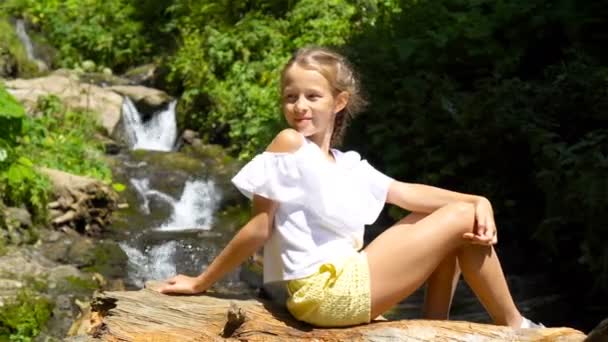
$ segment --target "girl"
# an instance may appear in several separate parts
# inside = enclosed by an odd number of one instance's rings
[[[539,327],[519,314],[511,296],[497,256],[492,246],[498,241],[491,203],[484,197],[459,193],[424,185],[396,181],[373,168],[354,151],[344,153],[332,147],[339,143],[348,121],[363,107],[358,82],[349,63],[339,54],[323,48],[306,48],[297,51],[284,68],[281,75],[282,109],[290,128],[279,133],[264,152],[245,165],[232,180],[236,187],[253,201],[253,216],[204,272],[196,277],[178,275],[166,281],[160,291],[164,293],[197,293],[205,291],[214,283],[264,246],[264,283],[284,286],[289,294],[285,305],[295,318],[317,326],[332,327],[367,323],[412,293],[426,281],[427,291],[423,312],[427,319],[447,319],[456,283],[461,272],[496,324],[514,327]],[[393,204],[413,212],[382,233],[362,251],[364,225],[373,223],[386,203]]]

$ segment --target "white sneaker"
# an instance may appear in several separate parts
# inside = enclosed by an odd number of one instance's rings
[[[543,324],[539,323],[535,323],[526,318],[522,316],[522,321],[520,327],[521,328],[533,328],[531,329],[545,328],[545,326]]]

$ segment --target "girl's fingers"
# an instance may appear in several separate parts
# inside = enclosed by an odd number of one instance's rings
[[[491,237],[489,238],[485,236],[471,233],[466,233],[462,236],[466,241],[467,239],[470,243],[484,245],[488,245],[492,243],[492,239]]]
[[[171,287],[173,286],[169,285],[164,285],[164,286],[160,288],[159,292],[162,293],[166,293],[171,292]]]
[[[486,223],[484,218],[483,218],[479,212],[476,212],[476,226],[475,233],[479,235],[483,235],[484,233],[486,228],[485,223]]]

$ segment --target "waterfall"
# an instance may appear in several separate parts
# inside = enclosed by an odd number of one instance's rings
[[[151,188],[149,184],[149,179],[137,179],[133,178],[129,181],[133,186],[141,199],[140,210],[145,214],[150,214],[149,199],[152,197],[158,198],[172,207],[172,214],[168,221],[156,229],[165,231],[186,230],[209,230],[213,221],[213,214],[217,209],[220,198],[219,191],[212,180],[202,181],[186,181],[182,194],[178,201],[169,195],[157,190]]]
[[[208,258],[217,252],[205,245],[200,234],[211,231],[213,224],[214,214],[218,209],[221,198],[221,194],[213,179],[188,179],[184,181],[182,193],[177,196],[173,190],[170,194],[154,183],[155,177],[145,173],[147,162],[125,161],[125,167],[137,170],[136,175],[129,178],[129,183],[137,196],[139,204],[138,213],[143,215],[145,221],[160,208],[170,208],[170,215],[163,221],[158,221],[119,244],[128,257],[129,263],[127,279],[130,285],[142,287],[145,281],[153,279],[164,279],[173,275],[177,272],[198,272],[209,262]],[[148,115],[141,115],[129,98],[125,97],[122,107],[124,129],[131,150],[153,150],[157,153],[169,152],[174,149],[177,133],[175,114],[176,102],[172,101],[165,109],[155,112],[147,120]],[[167,177],[171,177],[171,173],[167,172]]]
[[[15,26],[16,33],[19,39],[25,48],[28,59],[32,61],[36,61],[37,60],[34,54],[33,46],[30,38],[26,31],[25,24],[22,19],[17,19]]]
[[[15,31],[18,38],[24,47],[26,52],[27,58],[31,61],[35,63],[39,71],[44,71],[48,69],[48,67],[45,62],[37,58],[36,58],[32,42],[26,30],[25,22],[21,19],[17,19],[15,25]]]
[[[138,149],[164,151],[172,151],[175,144],[177,133],[177,126],[175,116],[176,100],[170,102],[166,108],[153,114],[151,118],[144,122],[139,112],[131,100],[127,97],[125,97],[122,105],[123,121],[129,144],[131,149]]]
[[[172,216],[168,222],[162,225],[159,229],[165,231],[189,229],[200,229],[207,230],[211,228],[213,214],[217,209],[219,201],[219,191],[217,190],[213,181],[187,181],[180,200],[174,203]]]

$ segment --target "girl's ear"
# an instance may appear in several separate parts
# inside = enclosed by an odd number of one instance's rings
[[[346,106],[348,102],[349,98],[349,93],[345,91],[343,91],[336,96],[336,104],[334,109],[334,113],[338,113],[343,110]]]

